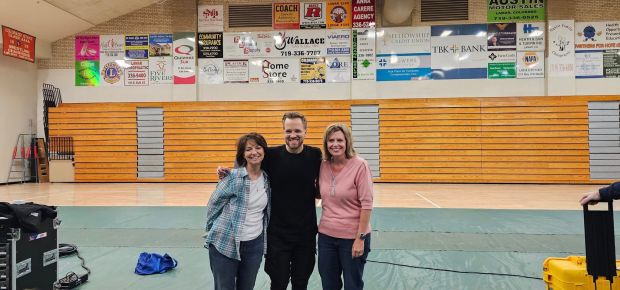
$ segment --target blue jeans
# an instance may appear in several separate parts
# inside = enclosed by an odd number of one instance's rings
[[[352,246],[355,239],[344,239],[336,238],[323,234],[319,233],[318,242],[318,267],[321,278],[323,290],[339,290],[343,288],[342,275],[344,278],[344,290],[362,290],[364,285],[362,278],[364,267],[370,248],[370,233],[366,238],[364,242],[364,254],[360,257],[352,258]]]
[[[214,290],[253,290],[255,283],[257,274],[261,264],[264,251],[264,245],[263,234],[253,240],[240,242],[240,254],[241,260],[232,259],[223,255],[212,245],[209,246],[209,257],[211,270],[214,278]]]

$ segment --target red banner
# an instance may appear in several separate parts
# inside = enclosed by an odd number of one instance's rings
[[[375,0],[352,0],[352,16],[353,28],[370,28],[375,27]]]
[[[34,62],[35,58],[35,37],[21,32],[8,27],[2,26],[3,48],[3,55],[9,56],[17,58],[31,62]]]

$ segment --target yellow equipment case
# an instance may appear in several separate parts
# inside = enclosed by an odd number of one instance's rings
[[[543,268],[543,279],[546,284],[546,289],[551,290],[620,290],[620,280],[618,268],[620,261],[616,261],[613,213],[613,208],[612,201],[608,201],[606,210],[590,209],[585,204],[583,209],[584,217],[584,231],[586,256],[570,256],[566,258],[548,258],[544,261]]]
[[[593,276],[587,273],[586,257],[582,256],[569,256],[565,258],[548,258],[544,261],[543,268],[543,279],[545,282],[548,290],[620,290],[620,272],[617,271],[616,275],[613,279],[615,283],[610,286],[610,281],[605,277],[599,277],[595,286]],[[620,261],[616,261],[616,267],[620,267]]]

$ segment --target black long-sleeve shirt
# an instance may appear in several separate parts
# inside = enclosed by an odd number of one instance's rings
[[[620,199],[620,182],[615,182],[608,186],[599,189],[599,193],[600,195],[601,201],[610,201],[613,199]]]

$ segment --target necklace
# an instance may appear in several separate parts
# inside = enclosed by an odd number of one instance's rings
[[[336,180],[336,176],[332,167],[334,164],[330,159],[329,164],[331,178],[330,191],[329,195],[333,197],[336,193],[336,188],[337,184]],[[338,174],[339,173],[343,170],[346,163],[338,170]]]

